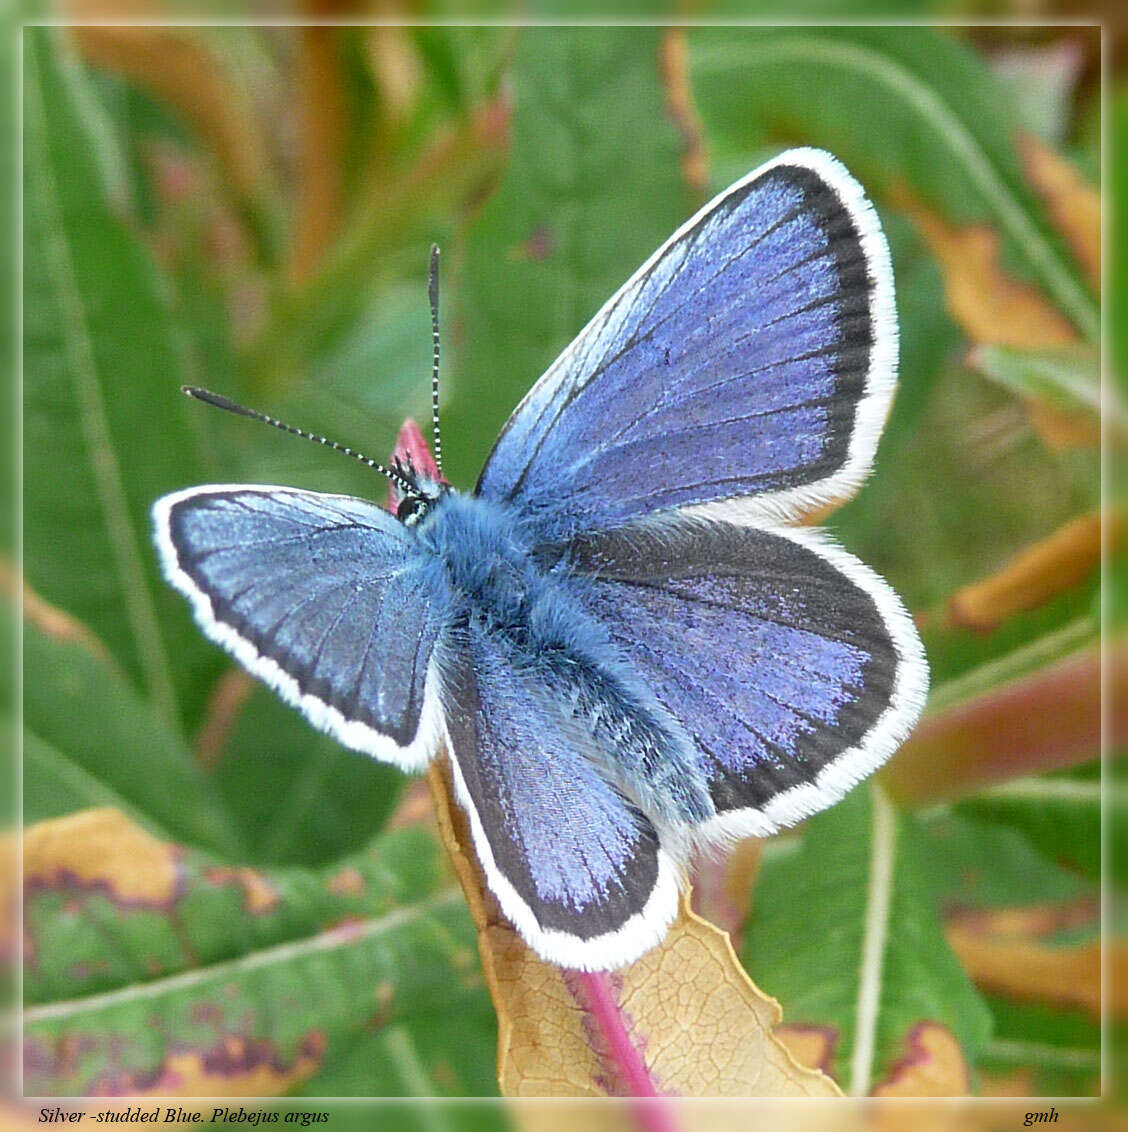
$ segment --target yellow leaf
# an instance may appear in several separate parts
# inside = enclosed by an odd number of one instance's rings
[[[284,1060],[273,1042],[230,1036],[204,1050],[172,1050],[155,1070],[149,1070],[132,1078],[125,1076],[113,1080],[114,1095],[200,1097],[267,1097],[283,1094],[311,1076],[323,1060],[327,1044],[324,1036],[315,1031],[305,1039],[290,1061]]]
[[[428,773],[440,829],[476,923],[484,972],[497,1012],[499,1028],[498,1078],[503,1096],[597,1096],[629,1094],[621,1061],[613,1058],[592,1006],[593,985],[609,991],[642,1070],[660,1096],[840,1096],[831,1078],[800,1065],[772,1031],[781,1019],[778,1004],[756,988],[741,967],[725,934],[684,907],[663,944],[623,970],[594,978],[548,965],[529,949],[504,918],[482,878],[462,812],[451,800],[446,762],[432,765]]]
[[[136,826],[118,810],[109,807],[90,809],[62,817],[39,822],[25,830],[23,838],[23,881],[25,886],[51,887],[63,883],[107,890],[116,899],[155,907],[166,906],[176,899],[178,883],[178,849]]]

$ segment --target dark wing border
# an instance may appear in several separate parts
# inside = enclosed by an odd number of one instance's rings
[[[923,646],[913,620],[896,593],[876,572],[816,528],[792,528],[761,525],[753,530],[790,542],[816,555],[870,599],[887,632],[897,662],[885,706],[852,746],[842,748],[808,780],[778,791],[757,804],[725,809],[695,828],[693,838],[703,846],[728,844],[749,836],[770,836],[838,802],[849,790],[884,764],[903,743],[919,719],[927,696],[929,673]],[[600,559],[601,544],[633,563],[645,558],[646,547],[654,547],[659,556],[675,554],[678,535],[697,535],[707,542],[711,529],[716,531],[720,523],[669,517],[664,531],[653,525],[582,537],[573,546],[578,553],[577,568],[612,587],[616,582],[616,566]],[[734,526],[730,529],[745,531],[749,528]]]

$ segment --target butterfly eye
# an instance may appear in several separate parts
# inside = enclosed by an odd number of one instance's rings
[[[401,522],[407,523],[412,519],[420,516],[426,509],[425,501],[416,496],[405,496],[398,505],[396,515]]]

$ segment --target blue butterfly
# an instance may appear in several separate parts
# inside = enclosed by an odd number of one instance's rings
[[[914,623],[885,581],[818,531],[784,524],[855,491],[868,473],[893,393],[898,349],[891,264],[876,214],[855,179],[827,152],[797,148],[754,170],[690,218],[613,296],[531,390],[502,429],[474,490],[464,494],[402,462],[384,469],[402,498],[396,515],[367,500],[264,485],[210,485],[169,494],[154,505],[157,544],[168,580],[189,598],[203,632],[345,746],[416,771],[444,747],[487,881],[506,916],[539,955],[561,966],[603,970],[630,962],[661,941],[677,910],[687,854],[696,849],[775,832],[833,803],[890,757],[917,720],[926,694],[927,666]],[[432,259],[431,294],[437,369],[437,276]]]

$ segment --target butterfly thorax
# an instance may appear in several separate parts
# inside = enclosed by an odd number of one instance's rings
[[[448,489],[431,507],[416,529],[421,548],[436,557],[443,564],[453,591],[463,600],[466,609],[496,631],[519,637],[530,629],[530,613],[549,580],[534,562],[533,549],[523,532],[516,513],[504,505]]]
[[[702,786],[698,751],[680,724],[661,706],[629,665],[603,625],[580,607],[575,598],[585,578],[546,567],[519,514],[500,502],[447,491],[416,528],[421,549],[441,562],[455,597],[454,634],[484,634],[507,651],[512,667],[525,675],[530,695],[543,697],[542,704],[566,717],[561,722],[570,728],[581,727],[590,735],[589,755],[650,813],[673,823],[699,821],[713,813],[713,802]]]

